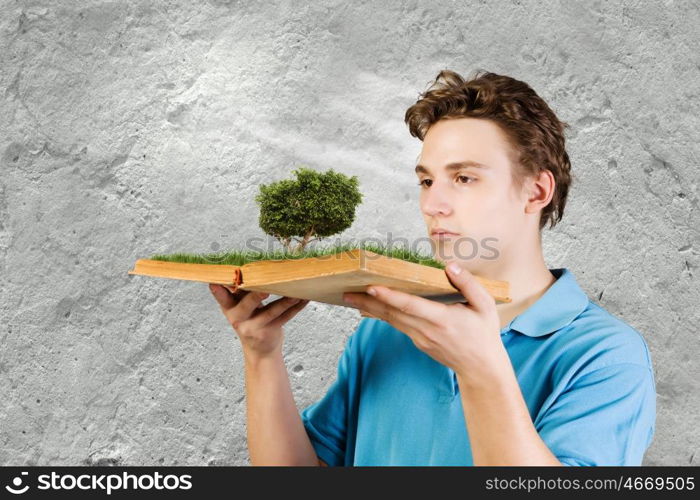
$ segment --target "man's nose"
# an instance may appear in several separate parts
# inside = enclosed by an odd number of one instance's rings
[[[421,204],[421,208],[424,213],[429,216],[441,215],[444,216],[452,213],[452,203],[448,194],[437,183],[433,183],[429,189],[424,193]]]

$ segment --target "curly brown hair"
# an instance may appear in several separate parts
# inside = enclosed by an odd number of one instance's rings
[[[570,126],[567,122],[560,121],[543,99],[526,83],[510,77],[480,70],[476,71],[470,79],[464,80],[457,72],[442,69],[427,90],[419,95],[419,99],[406,111],[405,120],[412,136],[423,140],[428,130],[433,124],[442,119],[471,117],[492,120],[504,132],[512,149],[509,153],[513,161],[512,177],[515,185],[520,188],[525,178],[536,175],[544,168],[552,172],[555,182],[555,191],[549,204],[542,209],[539,227],[540,231],[549,221],[551,229],[562,218],[571,180],[571,165],[565,147],[564,129]]]

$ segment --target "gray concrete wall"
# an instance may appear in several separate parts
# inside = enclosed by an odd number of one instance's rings
[[[645,465],[700,464],[698,302],[698,186],[700,93],[700,17],[696,1],[622,2],[477,1],[276,3],[208,1],[1,1],[0,6],[0,390],[0,464],[247,464],[243,370],[239,344],[204,284],[126,275],[136,259],[158,252],[208,252],[260,236],[254,197],[260,183],[286,177],[299,164],[358,175],[366,198],[345,237],[425,236],[412,166],[421,147],[402,122],[405,110],[442,68],[466,74],[479,67],[530,83],[572,127],[567,142],[576,177],[563,223],[543,238],[549,267],[569,267],[592,298],[642,332],[651,349],[658,385],[657,431]],[[338,355],[360,319],[354,311],[312,303],[288,325],[284,351],[299,408],[320,398],[334,377]]]

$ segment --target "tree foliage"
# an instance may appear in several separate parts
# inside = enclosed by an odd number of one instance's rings
[[[260,207],[259,225],[264,232],[278,239],[288,251],[299,252],[310,242],[339,233],[351,226],[354,220],[356,206],[363,200],[358,188],[358,180],[356,176],[349,177],[332,169],[322,173],[303,166],[293,171],[297,180],[286,179],[266,185],[262,184],[255,199]],[[296,248],[291,247],[293,240],[297,242]]]

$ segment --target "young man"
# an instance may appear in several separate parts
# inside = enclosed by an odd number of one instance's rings
[[[541,250],[541,229],[561,220],[571,179],[569,158],[565,150],[564,127],[547,105],[526,83],[494,73],[478,73],[468,81],[452,71],[441,71],[434,83],[405,114],[411,134],[424,141],[416,171],[421,188],[420,206],[438,258],[446,261],[446,274],[467,302],[447,305],[376,285],[364,293],[345,294],[350,304],[375,316],[363,319],[348,340],[338,364],[337,377],[322,399],[297,413],[281,353],[282,325],[304,307],[305,301],[293,305],[287,297],[260,308],[264,295],[248,294],[239,301],[223,288],[211,286],[214,295],[242,341],[245,360],[249,450],[252,464],[367,465],[640,465],[654,433],[656,396],[652,365],[647,345],[637,331],[589,300],[568,268],[548,269]],[[473,275],[510,282],[512,303],[497,305]],[[473,243],[487,240],[488,251],[473,252]]]

